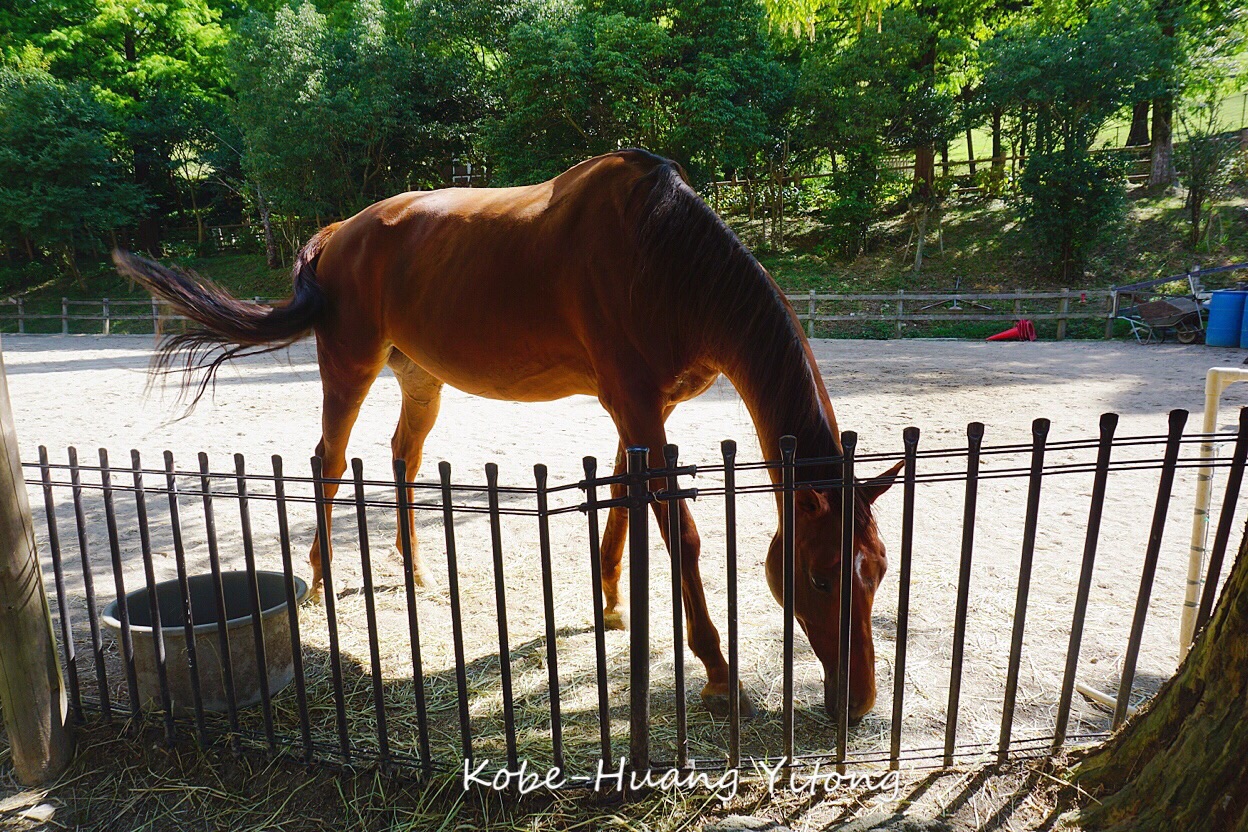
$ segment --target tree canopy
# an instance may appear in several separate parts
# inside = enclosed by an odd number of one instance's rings
[[[116,241],[155,253],[187,226],[204,245],[206,224],[273,219],[292,242],[313,223],[344,217],[393,192],[447,185],[470,163],[476,185],[539,181],[590,155],[638,145],[679,160],[697,186],[719,179],[819,173],[826,178],[820,205],[837,247],[850,255],[871,244],[871,228],[892,204],[935,204],[948,189],[937,182],[935,159],[963,132],[992,129],[995,159],[1010,151],[1020,162],[1012,180],[996,162],[990,192],[1013,194],[1022,217],[1065,272],[1077,267],[1090,241],[1060,229],[1108,228],[1121,205],[1122,172],[1094,151],[1105,122],[1126,110],[1153,109],[1154,172],[1173,170],[1170,123],[1190,100],[1211,100],[1220,88],[1241,82],[1248,12],[1222,0],[748,0],[49,0],[0,8],[0,65],[4,72],[0,155],[21,184],[5,180],[0,252],[13,257],[70,259]],[[911,160],[910,173],[900,176],[897,158]]]

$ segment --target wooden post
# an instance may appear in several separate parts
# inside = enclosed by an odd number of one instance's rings
[[[109,335],[111,330],[110,321],[110,307],[109,300],[106,296],[102,301],[103,335]]]
[[[50,781],[62,772],[71,758],[71,742],[65,723],[67,704],[55,642],[52,621],[35,547],[33,522],[19,456],[2,355],[0,351],[0,699],[15,775],[24,785],[36,785]]]
[[[1113,334],[1115,317],[1115,299],[1114,295],[1111,291],[1107,296],[1106,323],[1104,333],[1104,338],[1108,340],[1113,338]]]
[[[160,334],[159,304],[158,301],[154,295],[151,300],[151,307],[153,330],[154,334]]]
[[[19,297],[16,302],[17,304],[18,328],[18,334],[25,334],[24,306],[24,300]]]
[[[809,293],[808,306],[807,333],[809,338],[813,338],[815,334],[815,322],[817,310],[816,307],[816,291],[812,288]]]
[[[1066,315],[1069,313],[1069,305],[1070,301],[1068,288],[1063,288],[1059,308],[1059,317],[1057,323],[1057,329],[1056,340],[1064,340],[1066,335],[1067,321]]]
[[[897,317],[896,326],[896,337],[900,339],[903,337],[904,324],[903,320],[904,312],[904,290],[899,290],[897,300],[896,313]]]
[[[68,313],[68,298],[62,297],[61,314],[62,334],[69,334]]]
[[[1022,310],[1022,299],[1021,297],[1022,289],[1015,288],[1015,297],[1013,305],[1013,312],[1016,319],[1021,318]]]

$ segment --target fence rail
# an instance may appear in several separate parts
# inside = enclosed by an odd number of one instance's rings
[[[607,771],[710,771],[747,765],[937,767],[968,759],[1033,757],[1106,735],[1084,723],[1072,727],[1072,699],[1106,503],[1106,481],[1126,479],[1134,498],[1141,493],[1141,472],[1160,472],[1113,723],[1118,725],[1129,701],[1176,472],[1228,469],[1226,494],[1237,494],[1248,455],[1248,413],[1242,410],[1237,434],[1184,434],[1187,411],[1172,411],[1164,435],[1117,436],[1117,415],[1104,415],[1096,438],[1049,442],[1047,419],[1035,420],[1030,443],[983,445],[984,425],[971,423],[965,447],[919,449],[920,431],[907,428],[900,453],[857,454],[855,434],[842,434],[842,457],[803,460],[791,436],[781,440],[779,461],[737,463],[735,442],[724,442],[719,464],[690,466],[668,445],[662,468],[647,468],[645,449],[634,449],[624,472],[602,477],[590,456],[582,480],[550,485],[545,466],[534,466],[534,487],[500,487],[497,466],[486,465],[485,485],[457,481],[444,461],[435,480],[413,480],[402,461],[383,479],[367,479],[359,459],[343,479],[327,478],[314,457],[310,476],[288,474],[274,455],[271,473],[257,473],[236,453],[232,471],[212,471],[204,453],[197,469],[179,469],[168,451],[163,466],[147,466],[135,450],[129,467],[113,467],[102,450],[97,465],[81,464],[72,447],[65,463],[53,463],[43,447],[38,462],[25,464],[30,488],[41,490],[73,719],[113,721],[117,712],[162,730],[167,741],[229,742],[334,768],[373,764],[425,774],[499,758],[509,770],[559,768],[561,786],[595,786]],[[856,589],[846,557],[833,581],[841,612],[839,668],[824,690],[835,731],[823,730],[795,695],[796,494],[823,489],[852,528],[861,466],[902,461],[901,531],[891,701],[885,732],[849,746],[849,614]],[[652,507],[692,499],[724,505],[729,679],[741,676],[736,505],[751,495],[779,495],[784,629],[749,633],[783,655],[780,714],[758,716],[747,739],[735,697],[725,725],[686,708],[681,511],[669,511],[672,694],[650,631],[651,609],[667,592],[649,584],[647,528]],[[997,742],[959,740],[962,683],[970,638],[967,594],[973,581],[1001,581],[995,573],[976,577],[974,529],[984,490],[995,480],[1026,481],[1025,525]],[[1080,568],[1056,704],[1041,734],[1018,731],[1019,684],[1042,492],[1088,474],[1093,478]],[[943,742],[906,740],[906,703],[920,690],[908,681],[907,649],[914,646],[911,597],[914,532],[920,490],[942,482],[964,486],[963,525],[951,646],[926,656],[949,655],[949,699],[942,716]],[[244,708],[227,680],[228,709],[208,714],[197,682],[187,703],[171,700],[169,674],[185,661],[194,680],[212,662],[249,650],[263,658],[268,637],[260,626],[227,626],[223,612],[214,627],[198,633],[187,576],[206,548],[218,607],[226,609],[221,573],[241,548],[249,586],[242,607],[258,621],[257,561],[279,561],[294,661],[294,690],[269,691],[265,680],[256,708]],[[575,634],[558,626],[570,584],[553,566],[551,522],[581,518],[589,537],[593,656],[569,653]],[[631,620],[626,651],[606,639],[599,567],[599,518],[603,511],[627,514]],[[400,585],[381,585],[370,539],[395,514],[415,516],[430,552],[444,539],[449,615],[414,583],[415,543],[399,521]],[[504,549],[522,554],[511,534],[535,521],[540,585],[540,623],[511,619],[536,634],[521,644],[507,622],[517,598],[504,576]],[[308,536],[295,526],[314,513],[325,578],[324,606],[297,608],[291,551]],[[148,591],[153,647],[136,647],[134,614],[123,599],[136,580]],[[96,588],[107,576],[121,601],[117,642],[102,627]],[[497,647],[468,659],[464,640],[470,614],[477,625],[497,621]],[[1216,582],[1236,510],[1233,496],[1223,506],[1207,581]],[[1231,458],[1211,461],[1195,454],[1199,444],[1235,441]],[[186,654],[168,651],[164,633],[186,629]],[[181,595],[167,606],[159,600],[158,583]],[[798,715],[823,738],[794,733]],[[355,509],[342,515],[329,536],[329,508]],[[143,692],[136,666],[154,667]],[[225,508],[235,506],[240,525],[228,528]],[[512,561],[511,578],[530,566]],[[335,584],[345,576],[361,588]]]
[[[1066,338],[1068,321],[1105,321],[1104,338],[1113,336],[1113,297],[1110,291],[1099,289],[1054,291],[970,292],[900,292],[888,294],[789,293],[787,297],[811,338],[827,329],[821,324],[872,323],[892,324],[891,336],[903,337],[907,325],[937,322],[1012,322],[1024,316],[1033,320],[1056,322],[1056,339]],[[97,300],[62,299],[59,312],[31,312],[21,298],[0,301],[0,326],[8,325],[18,333],[28,333],[30,322],[55,322],[61,334],[114,334],[116,323],[139,324],[127,327],[127,334],[156,333],[187,320],[156,299],[138,300],[101,298]],[[254,297],[249,302],[272,304],[282,299]]]

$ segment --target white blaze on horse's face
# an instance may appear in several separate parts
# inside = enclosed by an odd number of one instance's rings
[[[795,493],[794,584],[794,613],[830,681],[838,674],[840,645],[840,586],[842,521],[840,490],[803,490]],[[875,663],[871,618],[874,596],[887,568],[886,556],[870,511],[870,504],[891,485],[892,478],[874,480],[855,489],[858,504],[855,521],[850,626],[849,712],[854,723],[872,709],[876,698]],[[769,586],[778,603],[783,604],[783,546],[780,532],[773,537],[767,559],[766,569]]]

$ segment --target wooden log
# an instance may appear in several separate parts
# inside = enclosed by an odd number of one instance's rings
[[[0,351],[0,698],[15,776],[24,785],[38,785],[56,778],[70,761],[72,745],[66,726],[67,700],[58,659],[52,622],[36,551],[33,522],[20,460],[3,361]]]

